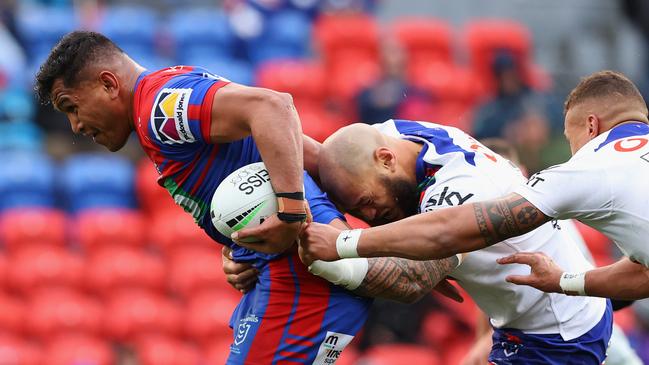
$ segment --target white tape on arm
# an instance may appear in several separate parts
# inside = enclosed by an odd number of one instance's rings
[[[585,272],[577,273],[564,272],[561,276],[560,282],[560,286],[563,292],[568,295],[572,295],[585,296]]]
[[[339,235],[336,241],[336,247],[338,254],[341,259],[348,258],[358,258],[357,246],[363,229],[355,229],[353,230],[343,230]]]
[[[343,287],[349,290],[353,290],[359,287],[363,281],[368,271],[368,260],[365,258],[352,258],[329,262],[318,260],[314,261],[307,269],[313,274],[321,277],[332,283]]]

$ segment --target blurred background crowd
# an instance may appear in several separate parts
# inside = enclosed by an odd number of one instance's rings
[[[142,65],[152,70],[179,64],[201,66],[233,81],[292,93],[305,133],[321,141],[341,126],[354,122],[376,123],[392,118],[422,120],[457,126],[479,138],[502,138],[512,145],[529,174],[570,157],[563,135],[563,98],[582,76],[607,67],[624,72],[644,90],[648,80],[649,3],[641,0],[545,0],[469,0],[441,1],[419,0],[143,0],[139,1],[61,0],[0,0],[0,291],[0,364],[220,364],[225,361],[231,336],[227,321],[241,294],[228,286],[221,271],[220,247],[209,240],[155,182],[157,174],[134,140],[121,153],[109,155],[86,139],[72,134],[65,116],[37,103],[32,93],[34,74],[60,36],[77,28],[103,32]],[[384,364],[460,364],[474,340],[478,310],[470,300],[461,305],[432,294],[414,305],[377,301],[364,332],[344,354],[341,363]],[[649,303],[641,301],[615,315],[640,357],[649,364]],[[589,228],[579,226],[598,265],[610,263],[620,255],[606,238]]]

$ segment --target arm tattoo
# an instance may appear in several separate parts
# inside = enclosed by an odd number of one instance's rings
[[[401,258],[387,257],[368,259],[369,266],[367,274],[362,283],[354,292],[359,295],[370,297],[378,297],[402,302],[413,303],[428,293],[458,265],[458,258],[454,256],[443,260],[421,261],[414,261]]]
[[[505,198],[478,203],[474,203],[474,212],[479,229],[484,241],[487,246],[497,243],[506,239],[526,233],[548,221],[550,218],[548,217],[532,204],[524,198],[515,195],[511,195]]]

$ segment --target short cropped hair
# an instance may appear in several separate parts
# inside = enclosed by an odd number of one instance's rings
[[[588,99],[605,97],[615,95],[619,95],[641,103],[646,106],[645,100],[633,82],[620,72],[608,70],[603,70],[592,74],[582,79],[578,85],[571,91],[566,100],[564,106],[564,112],[566,112],[572,107]]]
[[[87,66],[100,59],[108,57],[118,52],[123,53],[121,49],[109,39],[103,35],[95,32],[87,31],[74,31],[64,36],[54,47],[51,51],[47,59],[40,67],[39,71],[36,76],[35,90],[41,103],[46,104],[51,103],[51,90],[56,79],[62,79],[64,86],[69,87],[73,87],[81,80],[80,76],[85,70]]]

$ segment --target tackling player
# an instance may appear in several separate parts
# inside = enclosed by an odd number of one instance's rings
[[[89,136],[112,151],[119,150],[126,142],[131,132],[135,131],[144,150],[154,163],[160,175],[158,182],[168,190],[175,202],[182,206],[211,238],[230,247],[235,260],[253,263],[260,273],[260,281],[254,290],[245,294],[230,320],[235,333],[227,364],[260,364],[283,363],[333,364],[365,321],[370,300],[363,298],[308,273],[296,254],[294,240],[306,216],[304,197],[308,199],[314,220],[324,223],[338,222],[342,217],[308,176],[302,177],[302,137],[298,117],[289,95],[268,90],[237,85],[197,67],[177,66],[153,72],[146,71],[102,34],[78,31],[66,35],[53,49],[37,75],[37,90],[42,101],[52,103],[56,109],[67,114],[74,132]],[[274,187],[285,209],[267,220],[257,229],[257,237],[263,239],[268,253],[255,252],[241,247],[219,234],[212,224],[208,210],[210,200],[220,182],[235,169],[264,159]],[[304,156],[312,156],[314,144],[309,144]],[[431,267],[418,264],[425,276]]]
[[[649,297],[649,250],[645,242],[649,236],[649,195],[645,186],[649,178],[649,130],[646,103],[634,84],[622,74],[610,71],[601,71],[586,77],[572,91],[565,102],[565,131],[573,156],[567,163],[552,167],[532,176],[528,182],[502,198],[419,215],[380,227],[364,230],[358,239],[335,245],[340,232],[317,225],[307,227],[311,232],[308,250],[315,259],[334,260],[343,257],[395,256],[419,259],[448,257],[458,253],[481,249],[530,231],[553,219],[576,219],[602,232],[615,242],[627,257],[612,265],[588,271],[564,272],[543,254],[518,254],[500,261],[504,263],[524,263],[532,266],[532,275],[523,277],[515,276],[508,279],[514,282],[530,285],[549,292],[561,292],[573,295],[588,295],[622,299],[637,299]]]
[[[327,139],[320,154],[319,169],[322,185],[342,207],[372,224],[382,224],[421,212],[438,210],[500,195],[512,189],[525,179],[519,170],[510,163],[458,129],[429,123],[395,120],[372,127],[362,124],[345,127]],[[466,255],[460,265],[450,273],[490,318],[494,328],[493,345],[489,360],[501,364],[560,364],[573,363],[598,364],[604,361],[611,332],[612,316],[610,303],[600,298],[576,298],[544,293],[508,283],[504,280],[507,275],[521,273],[521,267],[497,265],[496,258],[522,250],[539,250],[547,253],[566,266],[578,270],[591,267],[570,237],[556,224],[548,223],[533,232]],[[354,240],[361,230],[346,230],[339,240]],[[311,241],[320,231],[307,230],[301,239]],[[305,260],[310,262],[307,252]]]

